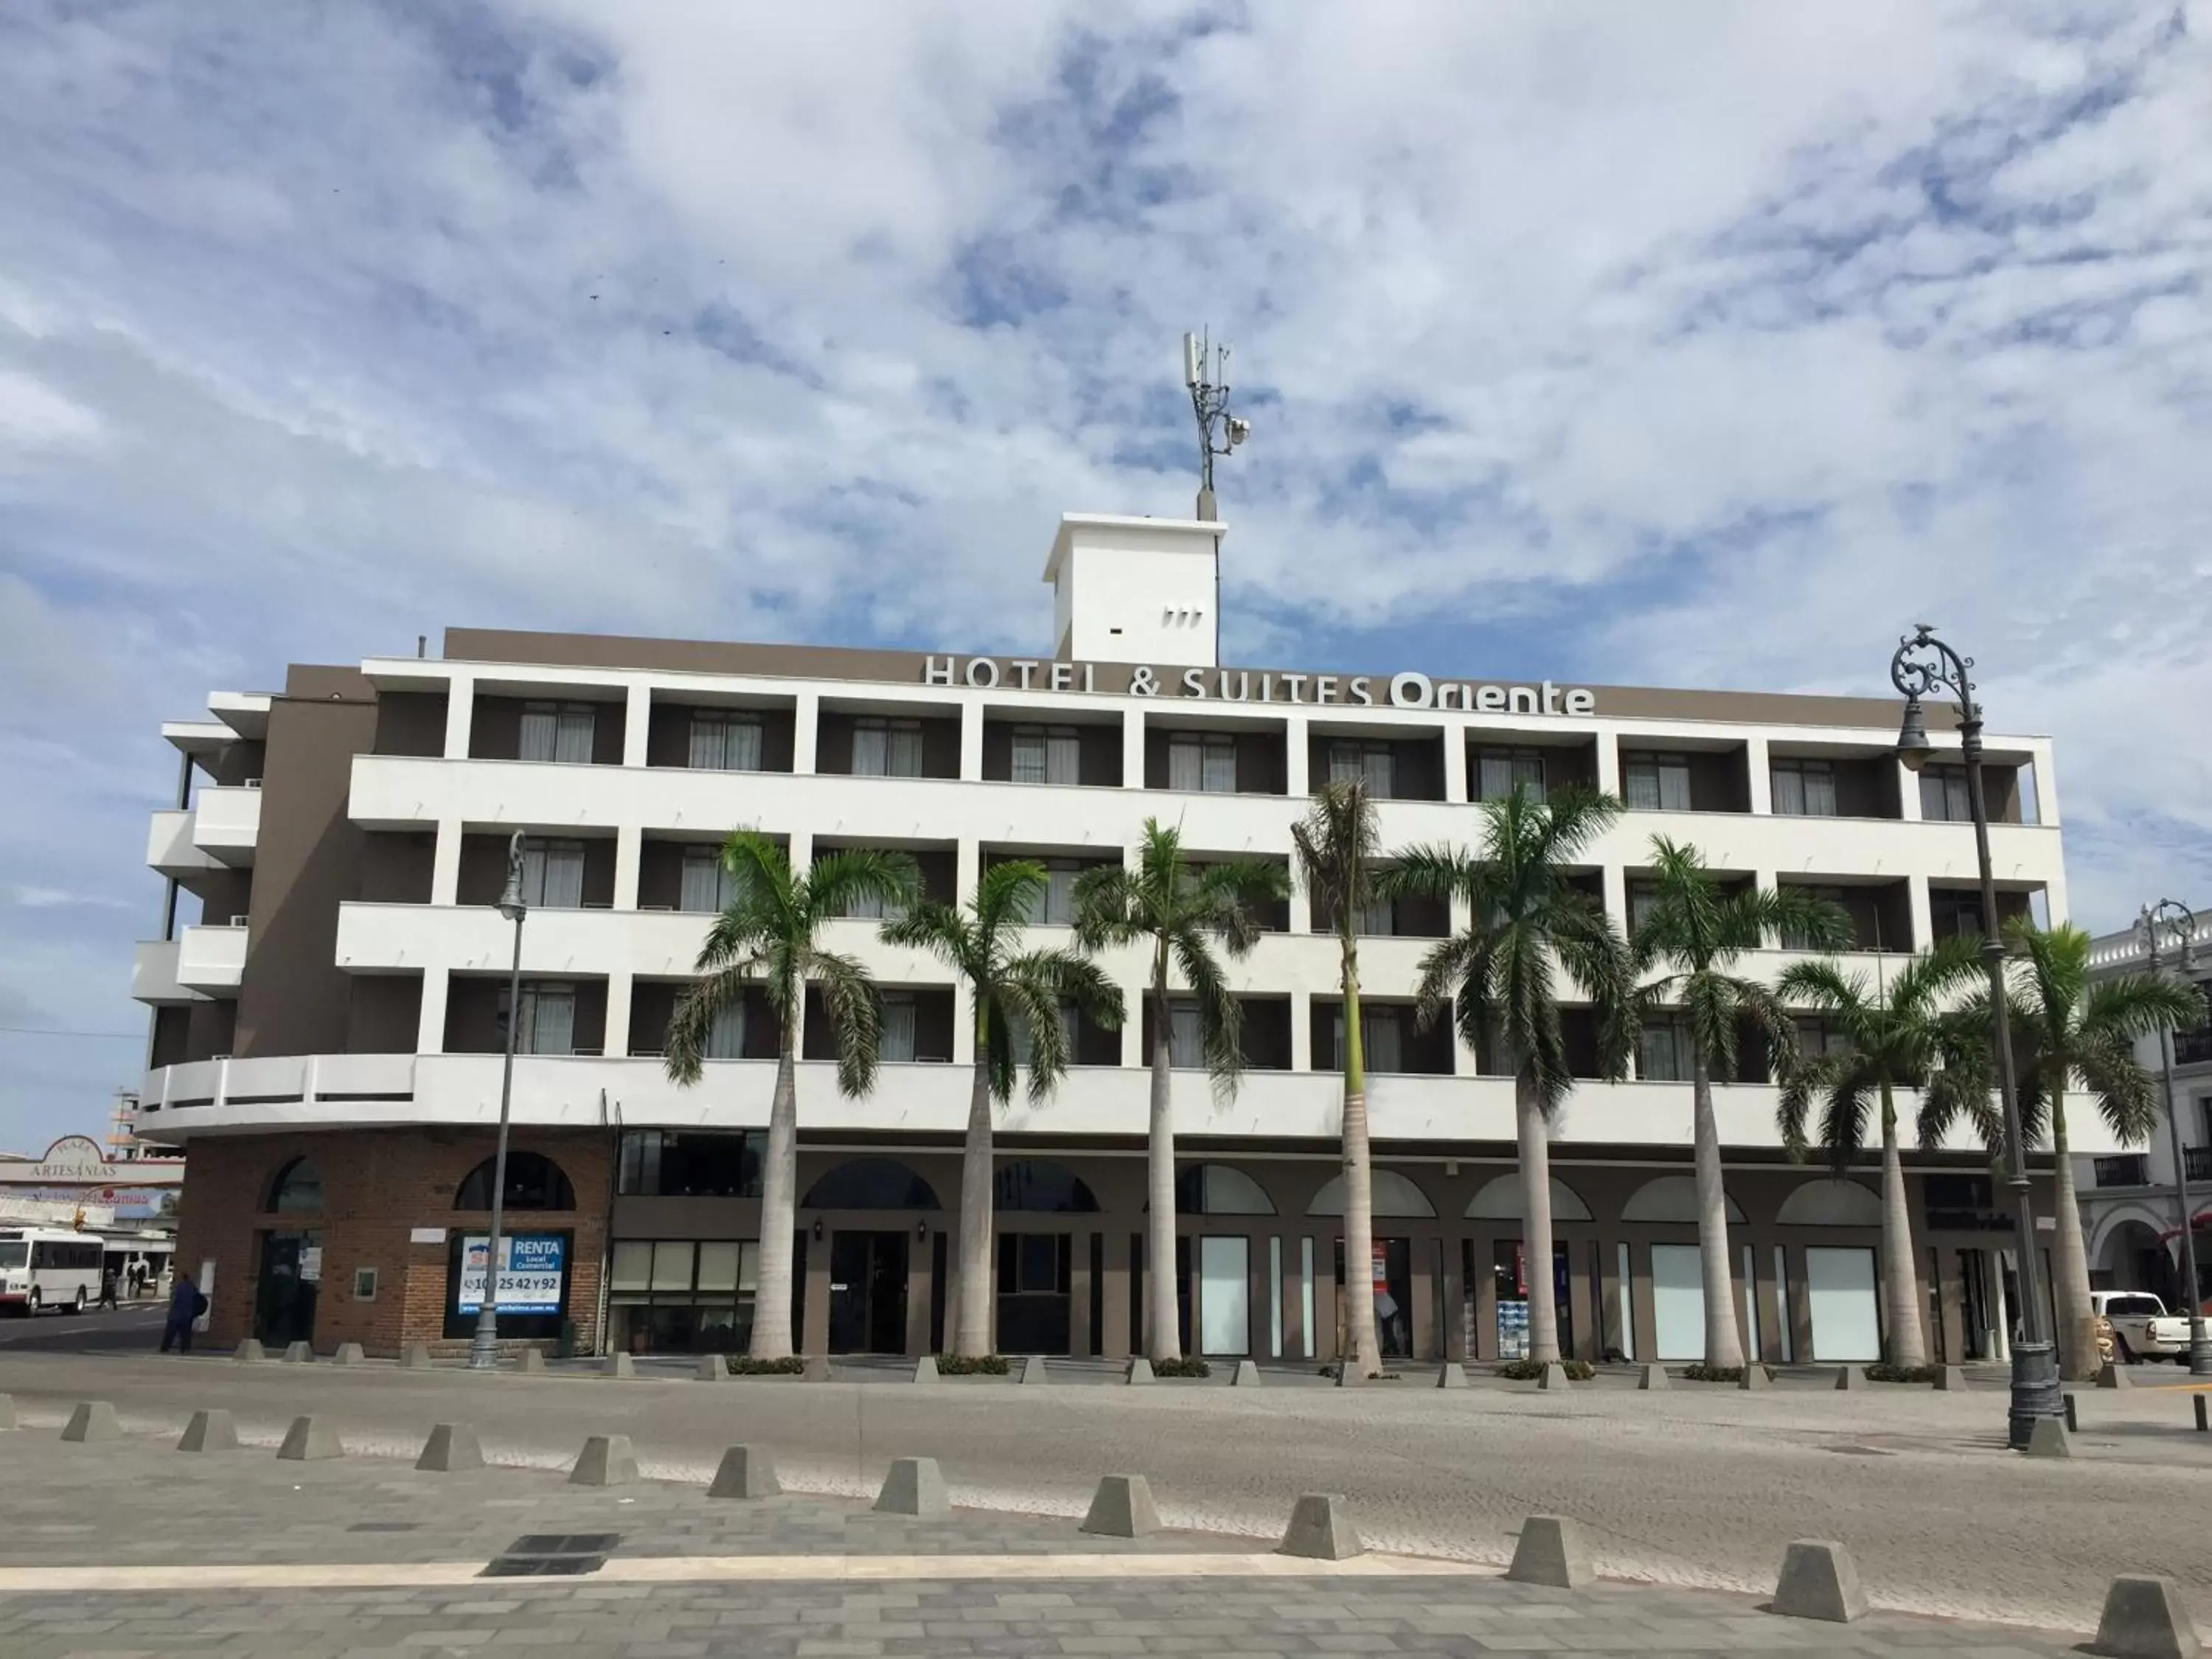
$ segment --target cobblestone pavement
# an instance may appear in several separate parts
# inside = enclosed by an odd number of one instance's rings
[[[508,1468],[433,1475],[388,1459],[281,1463],[264,1448],[190,1456],[149,1436],[76,1446],[41,1426],[0,1437],[10,1504],[0,1565],[0,1652],[13,1659],[100,1659],[198,1654],[293,1659],[549,1650],[572,1659],[725,1655],[764,1659],[874,1659],[880,1656],[1481,1654],[1491,1653],[1947,1655],[2045,1659],[2072,1651],[2073,1636],[1877,1614],[1847,1627],[1777,1618],[1748,1596],[1610,1583],[1570,1593],[1510,1584],[1485,1568],[1367,1557],[1338,1566],[1254,1553],[1250,1540],[1185,1532],[1119,1541],[1082,1536],[1070,1520],[963,1510],[934,1521],[875,1515],[857,1499],[797,1496],[753,1503],[708,1499],[699,1485],[653,1482],[602,1489],[571,1487],[555,1472]],[[474,1577],[528,1534],[591,1535],[605,1562],[581,1577],[549,1580]],[[181,1590],[156,1583],[156,1567],[177,1563],[203,1579],[228,1571],[247,1581],[238,1587]],[[97,1567],[100,1587],[40,1585],[64,1568]]]
[[[331,1415],[356,1453],[413,1454],[434,1421],[472,1420],[499,1462],[564,1468],[588,1432],[630,1433],[647,1472],[703,1482],[724,1444],[744,1439],[774,1448],[789,1486],[818,1494],[872,1494],[894,1455],[936,1455],[962,1505],[1060,1516],[1079,1514],[1100,1473],[1146,1472],[1170,1524],[1273,1542],[1299,1492],[1346,1492],[1374,1548],[1500,1565],[1525,1514],[1558,1511],[1578,1519],[1605,1573],[1680,1587],[1768,1591],[1786,1540],[1834,1536],[1850,1547],[1875,1603],[1890,1609],[2081,1631],[2092,1626],[2111,1577],[2123,1572],[2163,1572],[2212,1612],[2212,1553],[2202,1542],[2212,1480],[2212,1437],[2193,1433],[2187,1391],[2084,1392],[2075,1457],[2063,1463],[2025,1461],[2002,1449],[2002,1390],[1954,1395],[1890,1388],[1837,1394],[1810,1377],[1759,1395],[1685,1384],[1645,1395],[1618,1382],[1557,1395],[1494,1382],[1450,1393],[1413,1383],[1348,1390],[1285,1385],[1273,1374],[1260,1389],[1165,1384],[1146,1389],[948,1383],[937,1387],[544,1376],[230,1364],[227,1357],[0,1356],[0,1385],[46,1439],[76,1398],[112,1399],[129,1427],[173,1437],[193,1407],[229,1405],[247,1435],[271,1447],[291,1414],[310,1409]]]

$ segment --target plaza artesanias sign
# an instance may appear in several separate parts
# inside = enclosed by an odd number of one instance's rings
[[[1588,688],[1562,687],[1549,679],[1533,684],[1438,680],[1411,670],[1389,677],[1205,667],[1170,668],[1062,660],[929,655],[924,659],[924,684],[1077,692],[1117,696],[1317,706],[1371,707],[1586,718],[1596,714],[1596,695]]]

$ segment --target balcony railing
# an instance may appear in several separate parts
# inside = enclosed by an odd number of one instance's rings
[[[2138,1187],[2149,1184],[2149,1176],[2147,1157],[2143,1153],[2100,1156],[2094,1158],[2094,1185],[2099,1188]]]
[[[2212,1182],[2212,1146],[2192,1146],[2184,1148],[2184,1164],[2186,1179],[2190,1182]]]

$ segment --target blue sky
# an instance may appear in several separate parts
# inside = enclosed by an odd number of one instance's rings
[[[1224,471],[1226,646],[1233,658],[1613,682],[1880,692],[1899,631],[1926,617],[1980,659],[1993,725],[2057,736],[2075,917],[2106,929],[2161,893],[2212,902],[2212,783],[2200,734],[2212,589],[2212,4],[1936,3],[1935,0],[1221,6],[895,3],[827,12],[663,3],[64,5],[16,0],[0,29],[0,1147],[91,1124],[141,1058],[129,948],[158,927],[159,881],[143,867],[146,815],[173,786],[155,727],[221,690],[275,686],[288,659],[352,661],[460,623],[987,649],[1049,644],[1041,563],[1060,511],[1185,512],[1192,493],[1176,339],[1196,325],[1227,338],[1255,441]]]

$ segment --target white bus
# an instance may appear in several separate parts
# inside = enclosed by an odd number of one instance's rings
[[[45,1311],[81,1313],[98,1298],[106,1240],[100,1237],[60,1229],[20,1227],[0,1229],[0,1311],[33,1315]]]

